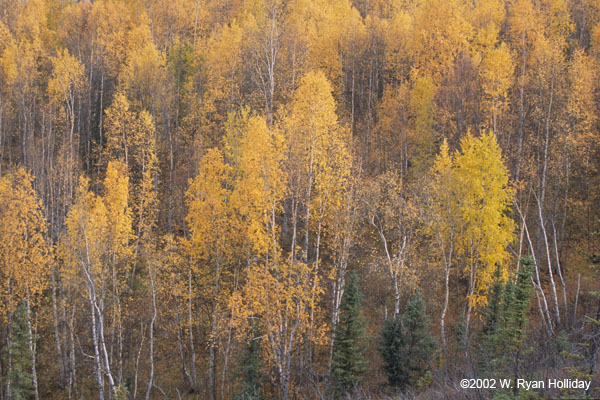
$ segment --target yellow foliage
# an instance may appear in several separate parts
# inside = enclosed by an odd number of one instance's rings
[[[68,104],[74,104],[74,93],[83,89],[85,82],[83,65],[74,57],[70,55],[67,49],[61,49],[58,54],[51,59],[53,70],[51,78],[48,84],[48,93],[51,99],[54,103],[65,102]]]
[[[4,173],[0,179],[0,318],[4,319],[16,309],[24,298],[31,302],[36,302],[38,296],[47,288],[49,283],[50,249],[46,241],[46,223],[42,210],[41,202],[33,187],[33,177],[22,168]]]
[[[108,164],[106,177],[103,183],[105,194],[100,196],[88,191],[89,179],[82,177],[78,186],[75,203],[69,212],[65,221],[66,233],[62,242],[64,261],[67,267],[67,275],[74,279],[80,272],[90,284],[97,287],[107,282],[113,275],[109,271],[114,270],[120,273],[124,273],[128,266],[128,262],[132,253],[131,241],[133,237],[131,229],[131,212],[128,207],[128,178],[126,172],[126,167],[123,163],[116,161]]]
[[[494,130],[496,123],[496,117],[507,108],[508,91],[513,82],[513,78],[514,64],[510,50],[503,41],[499,47],[489,50],[485,56],[480,71],[483,89],[486,96],[486,104],[490,112],[493,122]]]
[[[507,213],[512,202],[514,191],[509,185],[508,169],[504,166],[501,151],[494,135],[490,132],[477,138],[469,134],[461,140],[461,150],[451,158],[446,141],[441,147],[441,151],[432,168],[434,178],[432,188],[433,198],[431,230],[441,240],[444,252],[453,244],[463,271],[469,278],[469,300],[474,307],[481,307],[487,305],[487,292],[493,283],[496,267],[500,266],[501,279],[506,280],[509,274],[508,263],[510,256],[507,248],[514,239],[515,224]]]

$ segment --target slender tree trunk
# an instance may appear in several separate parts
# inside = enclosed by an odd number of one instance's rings
[[[136,358],[136,361],[134,369],[134,378],[133,399],[137,399],[138,380],[139,362],[140,360],[145,338],[145,329],[142,318],[140,321],[140,332],[141,338]]]
[[[104,400],[104,385],[102,375],[102,364],[100,360],[100,354],[98,344],[98,338],[96,326],[96,317],[94,305],[92,299],[91,291],[88,287],[88,299],[90,303],[90,307],[92,327],[92,335],[94,351],[94,360],[95,374],[96,382],[98,386],[99,396],[99,400]]]
[[[62,351],[61,340],[59,332],[59,325],[57,307],[56,285],[55,270],[54,265],[51,269],[52,295],[52,307],[54,328],[55,342],[57,354],[57,362],[59,366],[60,383],[63,387],[65,384],[65,364]]]
[[[515,200],[515,207],[517,210],[522,221],[525,234],[528,241],[532,259],[533,259],[535,274],[535,281],[531,277],[533,285],[536,290],[536,296],[538,296],[538,306],[541,318],[546,328],[548,335],[552,335],[553,330],[549,311],[545,294],[541,285],[539,269],[538,263],[535,254],[533,243],[531,239],[525,218],[520,209],[517,202]],[[542,301],[539,300],[541,296]]]
[[[447,346],[445,326],[445,317],[448,309],[449,299],[449,275],[452,257],[452,243],[450,243],[450,248],[448,257],[444,252],[445,276],[445,292],[444,303],[441,314],[440,319],[440,331],[441,335],[442,347],[446,361],[448,356],[447,353]]]
[[[596,316],[594,323],[595,324],[595,328],[592,335],[592,343],[590,347],[590,351],[588,360],[589,366],[588,376],[592,377],[594,376],[595,367],[596,363],[596,358],[600,345],[600,298],[598,301],[598,306]],[[591,384],[585,393],[589,396],[591,394],[592,386]],[[597,291],[600,292],[600,290]]]
[[[188,270],[188,317],[189,339],[191,358],[190,367],[192,391],[196,392],[197,390],[196,371],[195,366],[196,356],[194,344],[193,328],[192,307],[192,273],[191,266]]]
[[[7,333],[6,337],[7,349],[8,349],[7,353],[6,372],[8,379],[6,379],[6,384],[4,392],[5,392],[5,396],[8,400],[12,399],[12,378],[11,380],[12,372],[12,351],[10,350],[12,346],[12,317],[10,313],[7,313]]]
[[[27,298],[26,303],[27,320],[28,340],[28,344],[30,353],[31,363],[31,368],[33,389],[34,399],[39,400],[39,396],[38,381],[36,365],[36,347],[33,328],[32,330],[30,301]],[[29,299],[29,294],[27,296]]]
[[[546,252],[546,256],[548,268],[549,277],[551,285],[552,291],[552,297],[554,305],[555,311],[555,315],[557,324],[561,324],[560,312],[557,294],[555,281],[554,280],[551,262],[551,257],[547,234],[545,226],[545,222],[542,213],[541,204],[538,198],[538,215],[540,223],[540,228],[543,236]]]
[[[151,293],[152,315],[149,328],[149,356],[150,370],[149,379],[145,399],[149,400],[151,392],[154,382],[154,326],[157,314],[156,299],[156,292],[154,280],[154,269],[151,262],[149,262],[149,275],[151,287]]]

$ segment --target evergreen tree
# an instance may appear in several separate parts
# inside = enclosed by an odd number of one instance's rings
[[[533,261],[530,257],[526,257],[521,260],[522,267],[518,274],[516,285],[510,279],[506,286],[504,299],[503,316],[503,324],[499,339],[503,356],[502,364],[508,364],[515,378],[519,377],[519,366],[523,351],[523,344],[525,338],[530,306],[530,301],[532,294],[531,275],[532,273]]]
[[[505,307],[504,326],[508,333],[504,336],[511,339],[510,345],[514,347],[519,345],[525,336],[526,327],[528,320],[530,304],[532,293],[531,277],[533,265],[533,261],[530,257],[526,257],[521,260],[522,267],[518,274],[516,286],[509,281],[506,292],[508,297]],[[514,289],[509,287],[514,285]]]
[[[505,292],[505,286],[501,279],[501,271],[498,265],[495,274],[495,280],[490,292],[488,304],[483,314],[484,323],[483,328],[477,338],[477,350],[478,363],[482,373],[488,373],[492,372],[494,360],[497,356],[499,333],[502,328],[503,310],[504,303],[503,298]]]
[[[404,314],[401,318],[397,317],[385,323],[382,334],[383,342],[380,351],[384,360],[384,368],[388,376],[389,384],[402,389],[410,383],[414,383],[429,371],[431,362],[436,346],[435,340],[429,332],[429,320],[426,314],[425,305],[421,296],[417,293],[408,303]]]
[[[515,280],[511,277],[503,286],[499,272],[496,276],[496,281],[491,290],[489,301],[484,314],[484,326],[478,338],[478,361],[481,372],[490,375],[501,373],[512,373],[515,378],[519,376],[519,364],[524,352],[523,342],[526,336],[526,328],[532,292],[531,277],[533,261],[529,256],[521,260],[522,267]]]
[[[255,324],[250,339],[247,345],[245,354],[241,362],[240,381],[240,388],[238,392],[234,397],[235,400],[260,400],[263,398],[261,394],[261,387],[262,375],[260,371],[261,367],[260,346],[260,342],[258,339],[258,330]]]
[[[410,369],[411,378],[415,381],[424,375],[430,368],[430,364],[436,348],[436,342],[429,330],[429,319],[426,313],[425,303],[418,292],[412,300],[408,302],[406,311],[403,317],[403,325],[406,331],[406,339],[408,364]]]
[[[31,351],[29,345],[30,341],[26,305],[24,300],[19,306],[13,315],[12,326],[12,338],[9,350],[10,354],[11,366],[8,378],[11,382],[11,394],[10,398],[14,400],[21,400],[30,399],[33,394],[33,384],[31,370]]]
[[[334,393],[338,394],[351,392],[357,388],[360,384],[363,376],[366,371],[366,362],[364,358],[365,347],[365,335],[364,322],[361,314],[362,296],[358,285],[356,273],[352,272],[346,285],[341,305],[339,321],[335,331],[335,338],[332,363],[332,379],[334,386]]]
[[[402,320],[400,315],[385,321],[381,334],[382,338],[382,343],[379,349],[384,362],[384,370],[388,378],[388,381],[391,386],[402,388],[408,384],[409,380],[409,375],[405,364],[405,360],[403,357],[405,345],[405,340],[402,328]]]

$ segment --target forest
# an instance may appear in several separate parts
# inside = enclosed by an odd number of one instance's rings
[[[324,400],[595,398],[600,391],[600,0],[0,0],[0,400],[57,399]]]

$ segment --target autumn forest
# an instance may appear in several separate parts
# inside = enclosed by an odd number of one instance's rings
[[[0,0],[0,400],[51,399],[329,400],[590,398],[600,396],[600,4],[591,0]],[[546,387],[517,387],[517,379],[546,383]],[[550,386],[551,377],[567,384]],[[500,379],[512,379],[512,385],[501,386]]]

